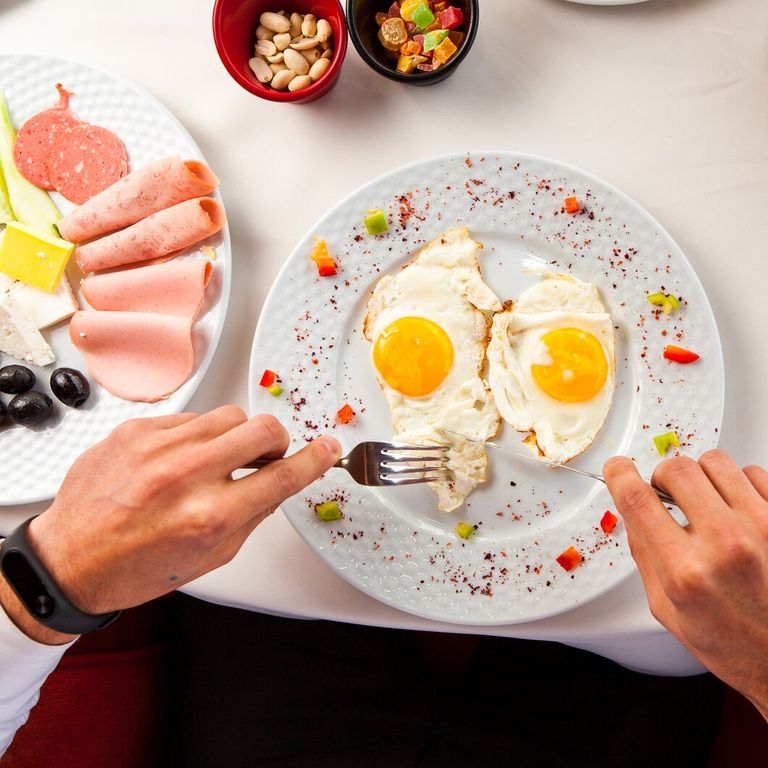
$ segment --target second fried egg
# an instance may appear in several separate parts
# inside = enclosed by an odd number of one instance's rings
[[[495,315],[488,350],[489,384],[501,416],[516,430],[534,433],[539,452],[551,460],[560,463],[567,462],[590,446],[607,417],[615,388],[614,331],[612,321],[601,301],[595,286],[563,274],[547,273],[546,278],[522,293],[511,308]]]

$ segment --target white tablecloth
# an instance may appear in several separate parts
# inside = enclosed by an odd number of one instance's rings
[[[217,57],[211,34],[212,2],[201,0],[66,0],[0,0],[0,47],[3,51],[44,53],[72,58],[123,73],[163,101],[191,132],[219,176],[233,239],[234,279],[228,323],[212,367],[190,406],[199,411],[230,401],[247,408],[247,366],[252,333],[269,286],[294,244],[332,204],[375,176],[426,155],[471,150],[509,149],[550,156],[594,172],[635,198],[670,231],[697,270],[716,312],[724,349],[727,385],[721,445],[743,462],[766,463],[768,354],[766,297],[768,216],[768,4],[763,0],[661,0],[621,7],[581,6],[557,0],[483,0],[480,28],[474,48],[459,70],[443,84],[422,90],[387,81],[366,68],[351,46],[339,82],[326,98],[306,106],[271,104],[250,95],[232,81]],[[186,587],[186,592],[211,601],[282,615],[428,630],[473,632],[560,641],[600,653],[630,667],[660,674],[693,674],[702,668],[649,614],[639,577],[633,576],[611,592],[579,608],[545,620],[499,628],[446,626],[405,614],[370,599],[336,576],[310,551],[279,512],[258,529],[232,563]],[[44,508],[44,504],[1,510],[3,530]]]

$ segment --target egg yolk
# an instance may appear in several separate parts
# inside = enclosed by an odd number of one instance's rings
[[[390,387],[406,395],[416,397],[427,395],[440,385],[451,369],[454,354],[451,340],[442,328],[431,320],[421,317],[401,317],[386,327],[376,340],[373,349],[374,364],[382,377]]]
[[[531,364],[531,372],[534,380],[545,393],[560,402],[581,402],[591,399],[599,392],[606,380],[608,371],[608,363],[601,343],[594,335],[577,328],[561,328],[547,333],[540,338],[547,349],[549,360],[546,364]]]

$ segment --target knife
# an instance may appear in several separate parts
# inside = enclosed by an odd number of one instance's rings
[[[597,480],[607,485],[605,479],[602,475],[577,468],[568,464],[559,463],[530,453],[512,450],[491,441],[482,441],[445,428],[438,428],[443,432],[471,442],[480,443],[506,454],[520,458],[529,460],[552,467],[563,469]],[[651,487],[663,503],[672,505],[677,507],[679,506],[671,496],[653,484],[649,483]]]

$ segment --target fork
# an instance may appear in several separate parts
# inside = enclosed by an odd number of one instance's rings
[[[605,478],[601,475],[569,465],[542,458],[531,453],[523,452],[509,449],[491,441],[484,441],[485,445],[506,454],[529,460],[552,467],[569,471],[598,481],[607,485]],[[652,483],[650,483],[651,487],[662,502],[669,505],[680,507],[673,497]],[[443,432],[451,434],[471,442],[482,442],[445,428],[441,428]]]
[[[345,469],[358,484],[369,486],[400,486],[448,479],[452,478],[452,473],[447,467],[447,446],[415,445],[394,442],[368,441],[359,443],[346,455],[341,457],[333,466]],[[262,468],[276,460],[260,458],[244,464],[243,468]]]

